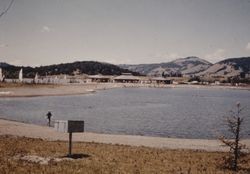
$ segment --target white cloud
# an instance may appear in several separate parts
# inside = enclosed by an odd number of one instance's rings
[[[220,60],[226,57],[226,50],[224,49],[218,48],[220,49],[218,49],[211,53],[205,55],[204,58],[210,61],[215,62]]]
[[[43,26],[42,28],[42,32],[51,32],[51,28],[47,26]]]
[[[250,42],[248,42],[246,46],[246,50],[249,51],[250,51]]]

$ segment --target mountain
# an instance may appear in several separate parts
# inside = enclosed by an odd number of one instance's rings
[[[243,57],[241,58],[231,58],[223,60],[213,65],[206,70],[200,73],[197,73],[197,75],[223,76],[229,76],[227,77],[233,76],[237,76],[241,74],[242,73],[250,73],[250,57]]]
[[[155,76],[160,76],[163,74],[169,76],[167,75],[175,76],[179,74],[186,75],[192,75],[203,71],[209,68],[212,64],[209,62],[205,60],[201,59],[197,57],[188,57],[186,58],[181,58],[167,63],[149,64],[128,65],[118,65],[122,68],[126,69],[146,75]]]
[[[137,75],[144,74],[142,75],[160,76],[164,74],[166,76],[179,76],[179,74],[186,75],[194,75],[201,76],[205,75],[220,76],[235,76],[242,75],[242,73],[246,73],[250,74],[250,57],[232,58],[226,59],[217,63],[213,64],[205,60],[201,59],[197,57],[189,57],[185,58],[182,58],[166,63],[145,64],[131,65],[121,65],[117,66],[112,64],[92,61],[79,61],[77,62],[52,65],[37,67],[25,67],[9,65],[8,63],[0,63],[0,68],[2,68],[4,73],[7,78],[17,78],[20,69],[23,68],[24,77],[34,78],[35,74],[37,73],[42,76],[49,75],[53,75],[66,74],[70,75],[77,74],[86,74],[93,75],[97,74],[110,75],[119,75],[123,73],[132,73],[133,75]]]
[[[77,62],[60,64],[44,66],[37,67],[33,68],[34,67],[8,66],[4,68],[3,67],[4,74],[5,74],[7,78],[17,78],[18,76],[19,71],[21,68],[23,69],[24,77],[33,78],[34,78],[35,74],[37,73],[42,76],[49,75],[53,75],[66,74],[70,75],[79,74],[84,74],[93,75],[97,74],[110,75],[120,75],[123,73],[131,73],[134,75],[139,75],[139,73],[136,73],[126,69],[123,69],[115,65],[107,63],[103,63],[94,61],[79,61]]]

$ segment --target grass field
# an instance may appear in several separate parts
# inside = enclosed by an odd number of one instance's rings
[[[0,136],[0,174],[11,173],[91,173],[147,173],[184,173],[212,173],[224,173],[229,174],[234,172],[222,167],[223,158],[227,153],[221,153],[184,150],[172,150],[141,147],[135,147],[119,145],[114,145],[91,143],[73,143],[73,153],[83,157],[82,158],[71,160],[56,162],[51,160],[47,165],[36,163],[15,158],[18,156],[34,155],[42,157],[54,157],[61,158],[67,154],[68,146],[67,142],[53,141],[55,142],[46,141],[39,139],[34,139],[21,137],[5,136]],[[240,171],[237,173],[250,173],[250,153],[245,158],[246,164],[242,165]]]

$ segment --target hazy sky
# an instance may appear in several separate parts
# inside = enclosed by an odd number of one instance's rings
[[[125,63],[141,63],[166,62],[180,57],[193,56],[197,56],[212,62],[216,62],[225,58],[246,56],[250,56],[250,0],[15,0],[12,6],[8,12],[0,18],[0,62],[4,61],[10,63],[18,65],[29,65],[36,66],[57,63],[90,60],[100,61],[118,64]],[[0,0],[0,13],[7,7],[11,0]]]

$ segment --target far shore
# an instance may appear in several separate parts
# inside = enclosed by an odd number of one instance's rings
[[[97,91],[98,90],[103,90],[112,88],[116,88],[120,87],[119,85],[105,84],[90,83],[88,84],[22,84],[24,85],[18,84],[4,85],[1,87],[0,85],[0,97],[29,97],[50,96],[57,96],[72,95],[89,94]]]
[[[73,141],[78,142],[90,142],[110,144],[114,144],[136,146],[141,146],[157,148],[178,149],[200,150],[212,152],[224,152],[229,150],[227,147],[223,146],[219,140],[195,139],[183,139],[173,138],[151,137],[144,136],[124,135],[118,135],[102,134],[87,132],[83,133],[73,133]],[[68,134],[66,133],[57,132],[54,128],[23,123],[19,122],[0,119],[0,135],[9,135],[23,137],[36,138],[40,138],[45,140],[54,141],[68,141]],[[250,148],[250,139],[241,140],[246,146]]]
[[[27,97],[50,96],[74,95],[87,94],[95,92],[99,90],[111,89],[118,88],[195,88],[200,89],[198,88],[204,89],[202,88],[209,89],[229,89],[246,90],[250,90],[250,86],[230,86],[208,85],[172,85],[174,84],[166,85],[157,85],[126,83],[96,83],[74,84],[17,84],[9,84],[7,83],[3,84],[4,83],[0,84],[0,97]]]

